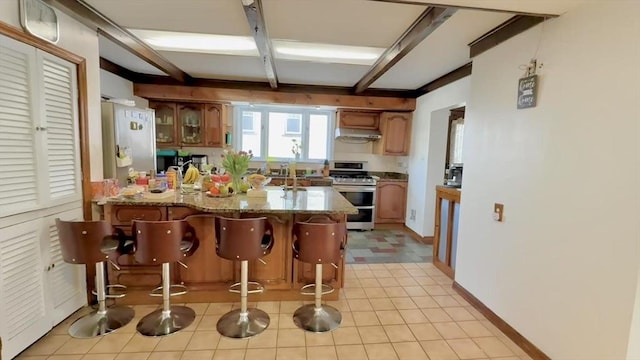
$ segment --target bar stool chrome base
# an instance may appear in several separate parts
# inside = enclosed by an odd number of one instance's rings
[[[338,309],[328,305],[323,305],[318,308],[313,304],[309,304],[301,307],[296,310],[293,316],[294,322],[298,328],[311,332],[319,333],[323,332],[332,331],[336,329],[340,326],[342,318],[341,314]]]
[[[188,327],[194,320],[196,315],[194,310],[188,307],[182,306],[170,306],[169,311],[165,311],[161,309],[153,311],[141,319],[137,325],[137,330],[141,335],[154,337],[168,335]]]
[[[76,320],[70,327],[68,331],[69,335],[75,338],[91,338],[108,334],[128,324],[134,317],[134,311],[131,307],[118,306],[116,307],[108,308],[105,312],[95,311]]]
[[[269,314],[259,309],[252,308],[246,310],[246,313],[242,314],[242,310],[238,309],[228,312],[221,317],[217,323],[217,330],[221,335],[232,338],[247,338],[252,337],[261,333],[269,326],[270,322]]]

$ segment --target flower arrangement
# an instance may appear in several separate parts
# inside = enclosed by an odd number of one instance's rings
[[[238,192],[241,188],[242,178],[248,170],[250,160],[254,157],[251,150],[247,151],[249,152],[243,151],[236,152],[226,148],[221,156],[223,158],[222,162],[222,166],[229,175],[230,175],[234,192]]]

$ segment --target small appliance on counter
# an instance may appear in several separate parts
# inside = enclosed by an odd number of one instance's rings
[[[462,186],[462,182],[463,164],[461,163],[451,163],[449,167],[446,172],[446,180],[445,185],[450,187],[459,188]]]
[[[202,165],[208,164],[208,159],[207,155],[202,155],[192,154],[191,159],[193,164],[198,170],[203,171]]]
[[[188,164],[193,160],[193,155],[186,151],[179,150],[159,149],[156,154],[156,159],[157,171],[160,172],[169,170],[170,167],[175,166],[182,166],[184,174],[188,168]],[[206,159],[206,156],[203,157]]]

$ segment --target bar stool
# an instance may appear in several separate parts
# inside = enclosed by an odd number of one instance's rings
[[[187,288],[183,285],[170,285],[170,262],[177,262],[184,266],[179,260],[193,253],[198,248],[198,242],[193,229],[185,220],[165,221],[144,221],[134,220],[132,229],[135,239],[135,249],[134,256],[136,261],[142,264],[157,265],[162,264],[162,285],[152,290],[150,296],[162,296],[163,302],[163,307],[143,317],[137,324],[137,331],[141,334],[147,336],[165,336],[181,330],[190,325],[195,320],[195,313],[193,309],[183,306],[171,306],[169,297],[187,294]],[[172,293],[171,289],[178,289],[179,291]]]
[[[215,225],[216,241],[216,254],[226,260],[241,261],[241,273],[240,282],[233,285],[229,288],[229,292],[240,293],[241,308],[228,312],[221,317],[217,323],[217,331],[224,336],[234,338],[246,338],[254,336],[265,330],[271,321],[267,313],[257,308],[248,309],[247,302],[248,293],[261,293],[265,290],[258,282],[248,282],[248,260],[260,260],[261,257],[270,253],[274,243],[272,226],[265,217],[238,219],[216,217]],[[252,290],[248,289],[249,284],[256,287]]]
[[[303,305],[294,312],[293,318],[295,325],[304,330],[316,333],[330,331],[339,327],[342,319],[341,314],[338,309],[328,305],[322,305],[321,296],[335,291],[332,286],[322,283],[323,264],[331,264],[337,268],[335,264],[340,261],[345,252],[347,235],[346,223],[337,223],[327,217],[311,218],[308,222],[297,222],[293,228],[293,257],[302,262],[315,264],[315,283],[306,285],[301,288],[301,294],[306,295],[315,295],[315,300],[314,304]],[[312,288],[313,292],[305,291]]]
[[[112,225],[104,221],[67,221],[56,218],[56,223],[62,256],[65,262],[72,264],[94,264],[96,273],[95,280],[96,289],[92,293],[97,296],[98,310],[76,320],[69,328],[69,335],[76,338],[91,338],[108,334],[128,324],[134,317],[134,311],[131,307],[117,306],[106,308],[106,298],[121,298],[126,294],[107,294],[107,290],[112,288],[127,289],[122,285],[113,285],[105,286],[106,281],[104,267],[107,260],[117,267],[110,259],[115,259],[121,254],[127,252],[122,232],[118,232]]]

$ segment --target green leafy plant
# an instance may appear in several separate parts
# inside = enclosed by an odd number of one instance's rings
[[[223,151],[222,158],[223,158],[222,163],[223,168],[232,176],[240,176],[240,177],[246,173],[249,167],[249,163],[253,157],[252,151],[250,149],[248,152],[242,151],[236,152],[228,149]]]

